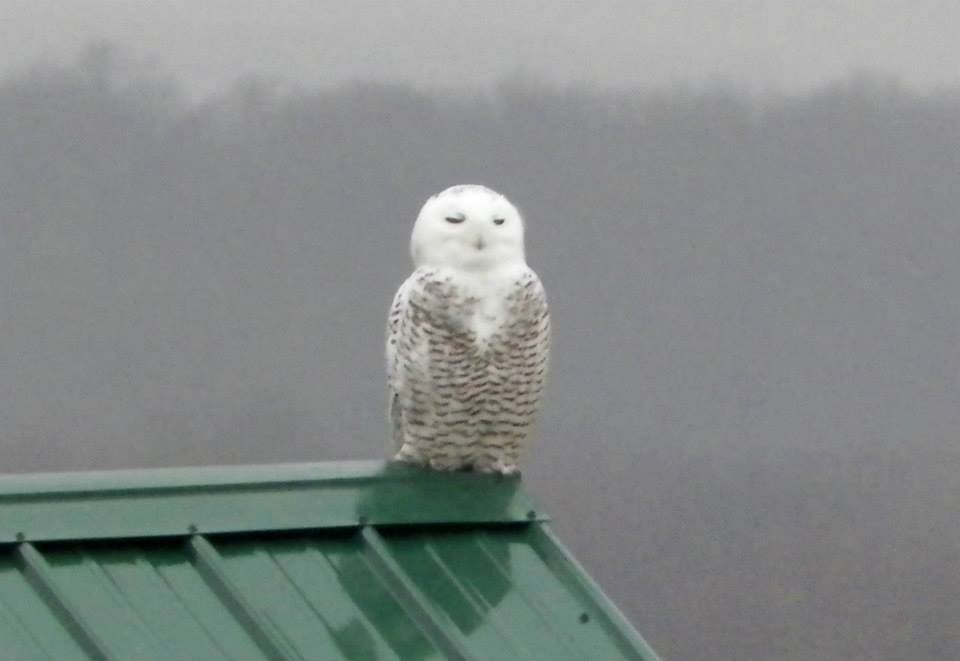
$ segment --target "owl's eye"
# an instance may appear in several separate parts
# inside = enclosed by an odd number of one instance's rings
[[[449,223],[454,224],[458,224],[464,222],[465,218],[466,217],[446,217],[445,220]]]
[[[495,218],[493,221],[494,224],[499,226],[504,224],[505,220],[504,218]]]

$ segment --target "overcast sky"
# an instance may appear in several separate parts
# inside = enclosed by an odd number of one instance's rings
[[[564,82],[622,86],[729,79],[754,88],[796,89],[828,81],[858,69],[889,73],[917,86],[960,84],[960,2],[949,0],[599,0],[572,2],[560,0],[418,0],[327,2],[309,0],[0,0],[0,76],[42,56],[71,57],[96,38],[111,40],[181,76],[194,95],[215,91],[242,74],[257,73],[312,85],[362,78],[432,85],[477,87],[515,74]]]

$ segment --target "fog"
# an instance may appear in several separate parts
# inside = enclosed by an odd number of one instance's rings
[[[383,457],[387,442],[382,347],[386,305],[410,268],[406,240],[423,199],[453,183],[483,183],[502,191],[520,206],[528,221],[528,255],[550,295],[555,332],[552,380],[525,480],[583,562],[662,655],[677,660],[960,659],[960,446],[960,304],[958,297],[960,230],[960,90],[913,91],[882,75],[857,75],[801,93],[758,97],[724,85],[614,93],[507,80],[486,93],[422,92],[400,85],[356,84],[279,93],[268,83],[247,80],[201,102],[187,102],[176,78],[146,70],[104,45],[71,64],[37,66],[0,80],[0,437],[3,472]]]
[[[204,0],[203,4],[187,0],[4,0],[0,5],[0,76],[39,58],[68,57],[97,38],[120,42],[131,55],[169,65],[194,99],[223,88],[239,75],[270,76],[294,85],[318,86],[373,79],[428,87],[487,88],[506,76],[525,75],[540,81],[631,89],[676,82],[699,84],[720,79],[759,89],[804,90],[860,69],[880,69],[908,84],[925,88],[960,83],[959,3],[949,0],[803,0],[591,0],[587,3],[573,0],[428,0],[331,2],[320,0]]]

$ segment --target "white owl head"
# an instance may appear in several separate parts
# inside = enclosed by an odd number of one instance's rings
[[[416,267],[426,266],[443,267],[482,271],[525,262],[523,221],[518,210],[502,195],[481,185],[457,185],[449,188],[427,200],[419,214],[414,226],[411,239],[411,254]]]

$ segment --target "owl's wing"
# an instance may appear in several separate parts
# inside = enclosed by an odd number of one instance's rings
[[[527,324],[524,330],[524,340],[531,353],[527,369],[533,369],[534,383],[538,399],[543,388],[549,366],[549,359],[551,335],[551,325],[546,293],[541,281],[535,272],[531,269],[522,283],[523,297],[526,303],[527,313]]]
[[[401,341],[403,322],[407,312],[411,289],[417,286],[417,281],[412,275],[400,286],[395,295],[388,313],[387,325],[386,354],[386,363],[388,394],[388,420],[391,426],[394,451],[399,450],[403,442],[402,420],[400,406],[400,396],[404,387],[401,367],[400,352],[405,344]]]

